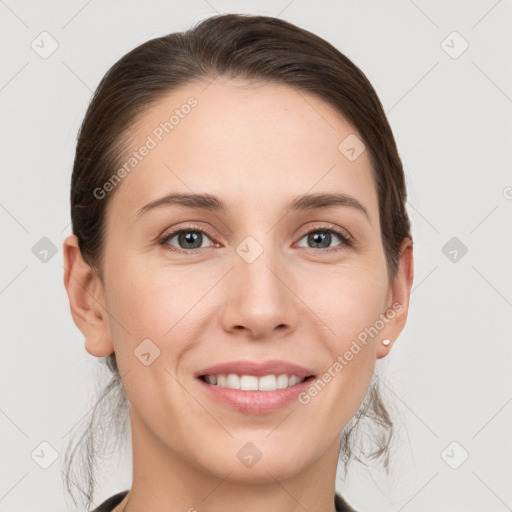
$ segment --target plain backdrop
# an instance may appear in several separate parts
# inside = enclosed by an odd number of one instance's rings
[[[148,39],[184,29],[218,12],[254,13],[278,16],[324,37],[357,64],[373,84],[386,110],[405,167],[415,251],[415,274],[408,323],[388,358],[376,362],[386,399],[395,405],[402,421],[401,440],[393,453],[393,467],[389,477],[380,469],[353,464],[348,480],[337,479],[337,487],[359,511],[402,511],[499,512],[512,509],[512,384],[511,380],[512,242],[511,112],[512,108],[511,51],[511,1],[313,1],[119,1],[53,0],[45,2],[5,0],[0,2],[2,143],[0,203],[1,253],[0,277],[1,365],[0,427],[1,435],[0,512],[68,511],[59,474],[69,431],[87,413],[99,361],[84,350],[82,335],[73,323],[63,283],[62,242],[70,229],[69,188],[77,131],[93,91],[108,68],[129,50]],[[131,468],[114,461],[105,467],[96,503],[130,486]]]

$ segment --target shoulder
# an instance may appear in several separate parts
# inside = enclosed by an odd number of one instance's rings
[[[335,504],[336,512],[358,512],[348,504],[340,494],[336,493],[335,494]]]
[[[95,509],[90,512],[110,512],[121,502],[128,492],[128,490],[124,490],[112,496],[103,502]]]
[[[103,502],[95,509],[90,512],[110,512],[121,502],[128,492],[128,490],[124,490],[112,496]],[[344,500],[340,494],[335,493],[335,507],[337,512],[357,512]]]

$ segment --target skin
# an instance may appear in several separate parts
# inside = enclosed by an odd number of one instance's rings
[[[398,272],[392,284],[388,283],[379,222],[378,201],[367,152],[350,162],[337,148],[346,136],[359,133],[333,109],[315,96],[283,85],[244,82],[218,78],[209,85],[195,82],[173,92],[146,111],[131,131],[130,152],[140,147],[158,124],[193,95],[199,103],[119,184],[108,205],[103,282],[82,259],[74,234],[64,240],[65,282],[74,321],[85,337],[85,349],[93,356],[104,357],[115,351],[130,406],[134,471],[131,492],[114,511],[135,512],[185,511],[193,507],[202,511],[334,511],[335,478],[342,430],[358,410],[370,384],[376,359],[387,356],[406,322],[413,275],[412,241],[404,239]],[[372,325],[396,300],[403,308],[366,344],[307,406],[297,402],[267,415],[244,414],[210,401],[192,374],[216,363],[240,359],[261,360],[284,359],[309,368],[319,377],[345,352],[360,332]],[[228,213],[200,211],[174,205],[153,210],[135,219],[139,208],[171,192],[215,194],[229,205]],[[294,196],[319,192],[338,192],[354,196],[368,211],[369,219],[358,210],[346,206],[284,214],[283,207]],[[208,230],[196,255],[176,236],[166,243],[181,253],[167,250],[157,241],[175,229],[185,229],[190,221]],[[340,249],[331,253],[316,247],[306,234],[325,230],[332,225],[352,235],[357,245],[347,247],[334,235],[320,247]],[[235,250],[248,235],[263,247],[263,254],[248,264]],[[146,367],[133,352],[147,337],[160,349],[160,356]],[[249,441],[263,454],[252,468],[241,463],[236,453]],[[391,339],[388,347],[381,344],[383,338]]]

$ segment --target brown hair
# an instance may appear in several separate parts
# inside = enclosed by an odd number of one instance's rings
[[[396,275],[402,240],[407,237],[412,240],[406,205],[406,189],[403,168],[391,129],[382,106],[373,87],[360,69],[332,45],[315,34],[277,18],[253,15],[227,14],[210,17],[183,33],[174,33],[145,42],[125,55],[108,70],[96,89],[79,131],[71,184],[71,216],[73,233],[77,236],[82,257],[102,278],[101,265],[104,247],[105,217],[107,205],[119,186],[103,199],[97,199],[93,191],[108,181],[118,168],[129,139],[130,130],[147,108],[172,91],[191,82],[221,77],[263,81],[288,85],[315,95],[336,109],[360,134],[368,152],[378,197],[381,234],[390,284]],[[109,418],[115,418],[114,428],[125,433],[128,404],[114,354],[102,359],[109,369],[110,381],[102,391],[82,435],[73,448],[71,442],[67,451],[64,477],[67,490],[76,504],[74,486],[82,493],[82,502],[88,510],[93,500],[95,483],[94,468],[98,454],[97,440],[110,446],[112,438],[103,434],[96,424],[103,406]],[[393,432],[393,424],[378,392],[378,384],[374,379],[359,411],[343,431],[340,459],[347,463],[352,458],[363,461],[353,453],[353,442],[361,419],[369,417],[377,427],[372,438],[377,445],[376,450],[365,455],[369,458],[382,458],[387,471],[389,462],[388,448]],[[83,469],[75,473],[73,461],[78,453]],[[104,401],[113,392],[116,397]]]

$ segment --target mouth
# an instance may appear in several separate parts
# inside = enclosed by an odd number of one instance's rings
[[[262,376],[248,375],[242,375],[232,373],[228,374],[208,375],[201,375],[197,378],[212,386],[240,391],[251,391],[272,392],[297,386],[307,381],[314,379],[315,375],[310,375],[302,378],[292,374],[271,374]]]
[[[276,359],[272,360],[241,360],[225,362],[201,369],[195,374],[196,380],[200,385],[200,389],[216,404],[247,414],[263,414],[272,413],[290,405],[297,400],[299,396],[309,388],[312,380],[316,378],[313,369],[288,361]]]
[[[315,375],[300,378],[292,374],[264,375],[259,377],[251,375],[240,375],[232,373],[215,375],[209,374],[202,374],[195,379],[199,384],[201,389],[212,403],[246,415],[264,415],[274,413],[297,402],[302,393],[306,392],[314,379]]]

